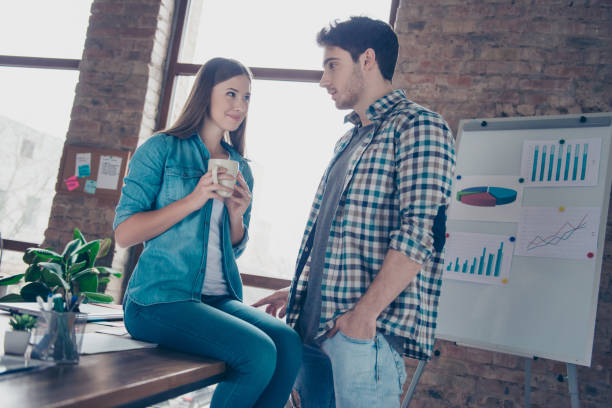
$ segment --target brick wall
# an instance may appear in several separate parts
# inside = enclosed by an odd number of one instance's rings
[[[396,25],[400,40],[400,56],[394,84],[407,89],[411,99],[442,113],[455,132],[460,118],[519,116],[612,111],[612,1],[604,1],[518,1],[437,0],[433,1],[401,0]],[[132,150],[153,132],[174,0],[94,0],[67,140],[67,144],[86,143],[99,147]],[[438,340],[436,347],[440,354],[427,365],[411,407],[517,407],[523,405],[524,360],[510,355],[481,351]],[[612,398],[610,379],[612,372],[612,252],[606,250],[600,290],[592,367],[578,369],[582,407],[606,406]],[[45,234],[45,244],[58,248],[70,239],[73,226],[79,226],[88,238],[111,237],[115,203],[87,197],[70,197],[59,193],[55,196],[48,229]],[[532,363],[532,407],[570,407],[566,383],[557,381],[557,374],[565,374],[564,364],[540,358]],[[410,375],[415,367],[414,361],[407,361]]]
[[[134,151],[140,140],[151,135],[155,124],[174,4],[174,0],[94,0],[89,23],[67,138],[66,145],[86,144],[94,147]],[[116,200],[68,195],[59,191],[54,198],[48,227],[45,233],[44,245],[61,250],[72,237],[73,227],[79,227],[87,239],[113,237],[112,225]],[[109,265],[113,257],[113,249],[106,258],[99,261],[99,265]],[[115,289],[111,294],[117,299],[119,291]],[[58,185],[63,181],[58,178]]]
[[[442,114],[456,133],[460,119],[492,117],[545,115],[612,111],[612,1],[589,1],[451,0],[423,1],[401,0],[395,28],[400,38],[400,55],[394,82],[396,87],[405,88],[411,99]],[[508,355],[458,346],[446,341],[436,341],[436,348],[440,354],[427,365],[410,407],[518,407],[524,405],[524,359]],[[612,397],[610,381],[612,369],[612,245],[609,240],[612,232],[608,227],[599,297],[592,364],[590,368],[578,367],[578,377],[581,407],[608,407]],[[557,375],[566,373],[564,364],[544,359],[532,361],[531,407],[570,407],[567,382],[558,382]],[[408,360],[409,374],[414,371],[416,363]]]

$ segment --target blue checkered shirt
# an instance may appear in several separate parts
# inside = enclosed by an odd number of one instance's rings
[[[455,164],[454,139],[451,131],[441,116],[410,101],[402,90],[396,90],[374,102],[365,113],[374,124],[372,130],[366,135],[350,160],[340,201],[333,220],[326,250],[321,291],[321,315],[317,337],[331,329],[336,318],[355,306],[376,276],[389,249],[401,252],[422,266],[415,279],[377,318],[377,329],[380,333],[398,336],[404,340],[404,352],[408,357],[425,360],[430,357],[433,349],[438,303],[442,281],[445,222],[445,211],[449,205],[452,178]],[[300,248],[288,304],[287,323],[295,327],[306,293],[310,262],[310,248],[320,206],[327,179],[328,167],[317,190]],[[333,161],[344,149],[354,133],[354,128],[341,137],[336,145]],[[344,119],[358,126],[361,118],[353,111]]]

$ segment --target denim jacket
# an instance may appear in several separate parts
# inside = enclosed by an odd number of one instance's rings
[[[143,251],[129,281],[126,293],[130,300],[141,305],[186,301],[199,301],[204,280],[212,199],[199,210],[195,211],[161,234],[145,242]],[[210,154],[198,134],[184,140],[167,134],[156,134],[138,148],[130,161],[128,174],[125,178],[113,225],[114,230],[121,223],[136,213],[160,209],[186,196],[192,192],[200,178],[207,171]],[[242,301],[242,284],[235,260],[243,251],[247,241],[251,205],[243,216],[245,234],[241,242],[235,246],[231,244],[229,217],[226,206],[223,211],[223,226],[221,231],[223,272],[229,287],[230,296]],[[247,161],[229,145],[222,142],[223,147],[229,152],[231,159],[239,162],[239,170],[252,191],[253,177]]]

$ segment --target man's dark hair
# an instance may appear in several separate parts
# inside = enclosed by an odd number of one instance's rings
[[[339,22],[335,21],[328,27],[323,28],[317,35],[317,43],[321,46],[336,46],[349,52],[354,62],[357,62],[360,55],[369,48],[373,48],[383,78],[391,81],[394,72],[398,54],[398,40],[396,35],[390,25],[380,20],[375,20],[367,17],[355,16],[347,20]]]

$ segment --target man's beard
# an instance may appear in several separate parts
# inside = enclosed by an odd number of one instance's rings
[[[355,64],[346,88],[344,97],[339,98],[336,102],[336,107],[339,109],[352,109],[358,102],[362,94],[364,86],[364,82],[363,75],[360,70],[358,64]]]

